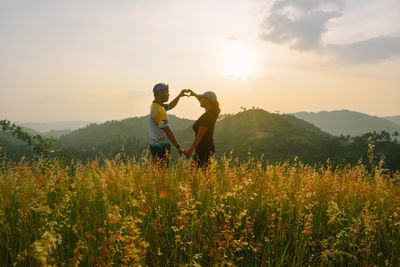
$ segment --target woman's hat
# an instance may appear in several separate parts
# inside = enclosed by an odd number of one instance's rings
[[[197,96],[202,97],[207,97],[211,102],[215,102],[217,101],[217,97],[215,93],[211,91],[208,91],[200,95]]]

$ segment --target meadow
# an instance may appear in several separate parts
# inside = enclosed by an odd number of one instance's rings
[[[374,266],[400,266],[400,174],[387,172],[378,168],[371,171],[361,164],[337,168],[309,166],[300,162],[264,163],[253,158],[243,162],[230,158],[223,158],[205,170],[192,169],[187,161],[181,161],[164,169],[149,162],[147,158],[122,160],[117,157],[103,162],[93,161],[87,164],[75,163],[65,165],[57,161],[41,160],[32,163],[22,162],[15,164],[2,160],[0,176],[0,266]]]

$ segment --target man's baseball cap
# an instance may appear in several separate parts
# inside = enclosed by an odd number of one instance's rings
[[[208,91],[200,95],[197,96],[202,97],[206,97],[212,102],[213,102],[217,101],[217,97],[215,93],[211,91]]]
[[[165,90],[169,88],[168,85],[169,84],[161,83],[157,83],[153,88],[153,93],[155,94],[161,91]]]

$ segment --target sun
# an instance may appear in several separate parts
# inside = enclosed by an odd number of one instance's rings
[[[251,79],[254,75],[254,65],[252,57],[251,51],[244,46],[236,42],[230,42],[223,47],[221,55],[222,55],[221,60],[222,69],[223,75],[235,79],[242,80],[246,80]]]

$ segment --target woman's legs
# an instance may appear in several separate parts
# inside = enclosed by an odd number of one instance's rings
[[[198,153],[196,150],[194,157],[194,161],[198,167],[207,167],[210,161],[210,157],[211,157],[213,153],[210,151],[206,153]]]

